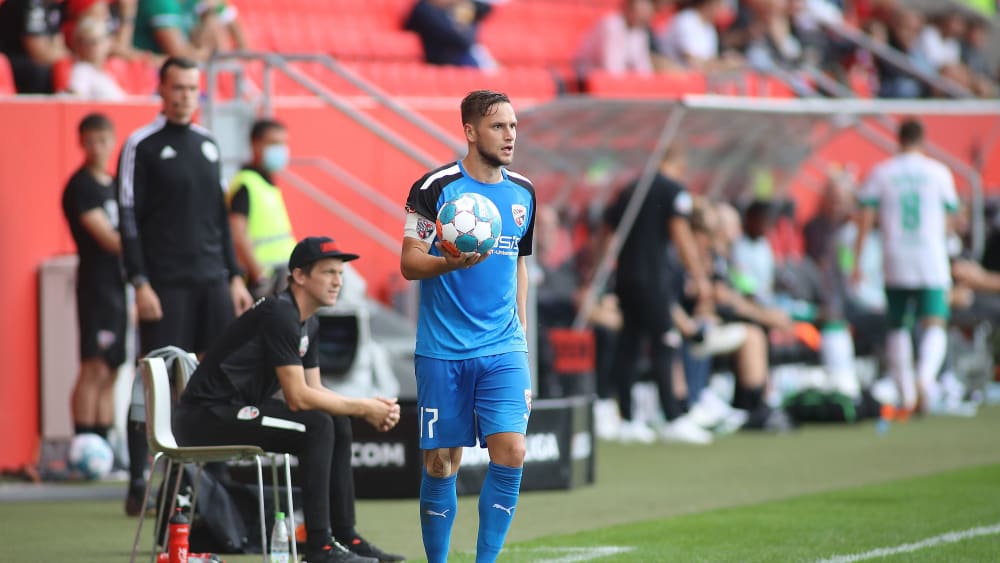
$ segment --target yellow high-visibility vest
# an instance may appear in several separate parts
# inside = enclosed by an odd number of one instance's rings
[[[245,168],[235,175],[227,193],[227,205],[231,205],[231,201],[241,186],[246,187],[250,204],[247,222],[248,235],[252,244],[255,258],[265,269],[265,275],[271,275],[275,266],[285,266],[296,243],[281,191],[270,183],[256,171]]]

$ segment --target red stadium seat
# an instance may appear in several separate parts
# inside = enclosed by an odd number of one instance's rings
[[[126,91],[131,94],[142,95],[152,95],[156,93],[158,82],[158,67],[145,60],[139,59],[128,62],[128,77],[127,82],[120,82],[124,88],[127,83]]]
[[[66,56],[55,62],[51,67],[52,77],[53,92],[59,93],[68,91],[71,73],[73,65],[73,60],[70,56]]]
[[[623,75],[616,75],[601,71],[595,71],[590,73],[586,80],[586,91],[595,97],[626,97],[676,99],[688,94],[702,94],[707,92],[707,82],[703,74],[696,72],[673,72],[650,75],[629,74]]]
[[[366,33],[368,41],[368,51],[367,56],[375,60],[392,60],[412,62],[419,62],[423,60],[423,49],[420,39],[415,33],[407,31],[379,30]]]
[[[16,93],[12,70],[7,57],[0,52],[0,95],[12,95]]]
[[[338,58],[353,60],[370,59],[374,48],[369,37],[370,31],[353,27],[346,27],[333,34],[328,34],[328,41],[323,46],[322,50]]]
[[[870,98],[873,96],[872,85],[872,79],[868,72],[859,70],[855,70],[850,73],[848,78],[851,89],[860,97],[865,98]]]

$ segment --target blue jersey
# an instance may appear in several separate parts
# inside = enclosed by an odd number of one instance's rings
[[[413,184],[407,200],[407,210],[434,222],[440,206],[464,193],[477,193],[493,201],[502,216],[502,232],[488,259],[471,268],[457,270],[421,281],[419,314],[415,354],[440,359],[465,359],[512,352],[527,352],[526,337],[517,315],[516,293],[517,287],[516,270],[518,257],[531,255],[535,204],[534,188],[528,179],[513,172],[502,169],[503,181],[493,184],[484,184],[469,176],[460,161],[432,170]],[[440,255],[433,242],[430,251],[431,255]]]

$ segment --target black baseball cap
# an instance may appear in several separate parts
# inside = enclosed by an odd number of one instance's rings
[[[346,262],[358,259],[359,255],[341,251],[333,238],[321,236],[319,237],[307,237],[298,242],[291,253],[288,264],[288,270],[292,271],[296,268],[302,268],[320,259],[327,258],[335,258]]]

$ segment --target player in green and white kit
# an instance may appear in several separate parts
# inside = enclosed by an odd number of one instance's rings
[[[857,241],[864,241],[877,218],[880,224],[889,328],[886,349],[890,372],[898,384],[901,396],[901,407],[909,411],[917,407],[919,393],[921,408],[927,410],[936,392],[936,378],[946,355],[947,339],[945,326],[949,316],[948,294],[952,284],[947,243],[949,228],[948,214],[958,211],[958,201],[951,171],[941,163],[924,155],[921,149],[924,136],[922,123],[913,119],[902,122],[898,132],[900,153],[874,167],[858,196],[863,207],[859,220]],[[915,316],[920,319],[923,327],[915,370],[910,329]],[[855,247],[855,256],[860,257],[862,246],[859,242]],[[856,265],[851,282],[859,279]]]

